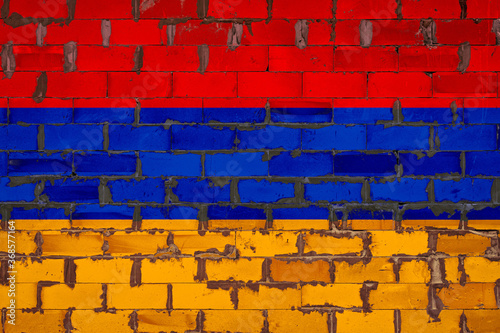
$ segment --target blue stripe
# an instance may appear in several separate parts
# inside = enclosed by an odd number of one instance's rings
[[[134,116],[135,108],[75,108],[74,113],[74,123],[109,123],[126,124],[134,122]]]
[[[56,124],[71,123],[72,121],[73,112],[72,108],[10,108],[10,123],[16,123],[21,122],[31,124]]]
[[[332,122],[332,108],[271,108],[271,120],[274,122],[301,123],[328,123]]]

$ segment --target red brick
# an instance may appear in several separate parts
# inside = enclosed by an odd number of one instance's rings
[[[263,72],[256,73],[252,72],[242,72],[238,74],[238,96],[243,97],[298,97],[302,96],[302,75],[299,73],[285,73]]]
[[[333,47],[321,47],[309,46],[302,50],[295,46],[271,46],[269,50],[269,71],[333,71]]]
[[[236,50],[232,51],[225,47],[219,47],[215,46],[209,48],[210,55],[209,56],[209,61],[206,71],[265,71],[268,67],[268,47],[262,46],[239,46]]]
[[[68,25],[58,25],[52,24],[47,26],[47,34],[44,39],[44,44],[64,44],[70,41],[74,41],[79,45],[102,45],[101,25],[101,21],[97,20],[74,20]],[[113,23],[112,24],[112,30],[114,28]],[[113,30],[111,35],[115,34]]]
[[[171,46],[167,47],[163,46],[146,46],[143,48],[144,52],[144,63],[153,70],[158,71],[196,71],[199,66],[199,62],[197,50],[197,46]]]
[[[479,46],[471,48],[471,59],[467,71],[500,71],[500,49],[496,46]]]
[[[378,20],[372,21],[373,27],[373,32],[372,45],[423,45],[423,39],[422,34],[418,35],[420,25],[419,20],[404,20],[400,21],[394,20]],[[336,32],[335,45],[360,45],[359,36],[359,30],[360,20],[347,20],[343,21],[337,21],[335,29]]]
[[[337,2],[336,18],[339,20],[350,19],[392,19],[396,18],[396,11],[397,5],[396,1],[388,0],[383,1],[377,0],[368,0],[364,1],[360,0],[345,0]]]
[[[143,98],[164,97],[168,97],[172,96],[172,77],[171,73],[155,72],[142,72],[139,74],[132,72],[112,72],[108,74],[108,97],[134,97]]]
[[[464,107],[467,108],[496,108],[500,107],[500,99],[494,98],[465,98],[464,103]]]
[[[336,48],[334,58],[334,67],[336,71],[397,71],[398,67],[398,54],[394,47],[375,47],[363,48],[359,46],[355,46],[351,47],[347,46],[345,47],[340,47]]]
[[[463,99],[449,98],[404,98],[400,100],[402,108],[449,108],[453,101],[455,102],[458,108],[462,108],[464,103],[463,104]]]
[[[333,19],[333,1],[329,0],[317,0],[313,1],[307,0],[273,0],[272,13],[272,18],[275,19]]]
[[[295,45],[295,33],[294,22],[282,20],[272,20],[268,23],[263,21],[251,23],[251,32],[246,25],[244,26],[241,44],[244,45]]]
[[[162,44],[162,31],[158,26],[158,22],[154,20],[140,20],[136,22],[132,20],[113,20],[111,23],[111,28],[110,45],[158,45]],[[100,23],[99,25],[99,34],[100,32]]]
[[[458,48],[454,46],[442,46],[430,48],[423,46],[415,46],[413,47],[403,47],[399,48],[399,60],[400,62],[399,67],[400,71],[425,71],[429,72],[442,71],[456,71],[459,62],[458,53],[457,55]]]
[[[140,19],[167,18],[197,18],[197,0],[163,0],[149,1],[141,0],[140,11]]]
[[[191,20],[185,23],[180,23],[176,25],[176,30],[174,42],[174,45],[200,45],[204,44],[211,45],[227,45],[228,33],[232,27],[232,23],[212,22],[214,23],[202,24],[202,20]],[[164,31],[161,35],[165,37],[164,45],[167,41],[166,32],[166,27],[162,27]]]
[[[75,14],[74,18],[77,19],[133,19],[132,10],[132,1],[114,1],[92,0],[86,0],[84,1],[76,1]]]
[[[146,108],[158,108],[158,107],[162,108],[166,106],[170,108],[203,108],[203,100],[200,98],[154,98],[152,99],[140,99],[141,107]]]
[[[467,41],[472,45],[495,45],[495,34],[491,32],[492,22],[485,20],[477,22],[470,20],[452,20],[446,21],[436,20],[436,37],[439,44],[458,45]]]
[[[47,72],[47,97],[105,97],[107,88],[106,85],[107,81],[106,77],[106,73],[102,73],[88,72],[84,73],[78,72],[67,73],[57,72]]]
[[[0,97],[32,97],[36,87],[38,77],[41,73],[29,72],[18,72],[13,75],[11,79],[6,79],[3,74],[0,80]]]
[[[366,97],[366,78],[367,78],[366,74],[360,73],[304,73],[304,82],[303,86],[304,92],[304,97]]]
[[[207,73],[203,74],[197,73],[174,73],[173,76],[174,87],[173,96],[176,97],[237,97],[237,73]]]
[[[4,44],[10,41],[17,45],[22,44],[31,44],[29,45],[35,44],[36,40],[36,24],[30,24],[15,28],[13,28],[3,23],[3,19],[0,23],[0,44]]]
[[[212,17],[226,19],[242,18],[265,19],[268,17],[267,6],[267,0],[210,0],[207,16]]]
[[[292,98],[286,99],[273,99],[275,98],[269,100],[269,104],[271,108],[332,108],[333,106],[332,99],[321,99],[319,98],[315,99],[299,98],[301,99],[296,98],[290,99]]]
[[[134,67],[133,56],[134,58],[135,47],[131,46],[113,46],[109,47],[95,46],[78,46],[77,51],[77,58],[76,63],[78,71],[131,71]]]
[[[481,18],[498,19],[500,16],[500,3],[497,1],[491,1],[471,0],[467,0],[467,8],[468,6],[467,13],[468,13],[467,18]]]
[[[74,99],[74,108],[134,108],[136,105],[136,100],[129,98],[93,98],[91,99]]]
[[[434,96],[439,97],[497,97],[498,83],[497,73],[434,73],[433,78]]]
[[[240,107],[247,108],[251,108],[264,107],[268,100],[264,98],[209,98],[203,100],[203,108],[236,108],[234,107],[242,108]]]
[[[368,75],[368,97],[432,97],[432,79],[424,73],[374,73]]]
[[[341,98],[337,99],[334,99],[334,107],[337,108],[392,108],[397,98],[388,98],[366,99],[367,98],[359,99],[346,99]]]
[[[11,0],[9,7],[10,13],[17,13],[24,17],[43,18],[64,18],[68,17],[68,9],[66,0],[39,0],[35,1],[31,0]]]
[[[35,46],[13,46],[13,52],[15,56],[16,64],[16,71],[63,71],[64,57],[63,46],[45,46],[41,47]]]
[[[14,98],[9,100],[9,107],[14,108],[73,108],[73,101],[74,100],[70,99],[45,98],[41,103],[37,103],[31,98]]]
[[[431,17],[435,19],[459,19],[461,14],[461,9],[458,0],[442,0],[438,1],[430,0],[402,0],[402,14],[404,19],[418,19]]]

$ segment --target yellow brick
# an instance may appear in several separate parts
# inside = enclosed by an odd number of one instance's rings
[[[482,236],[469,233],[464,235],[439,235],[437,243],[437,251],[446,253],[450,255],[457,255],[461,254],[470,255],[481,255],[485,252],[487,248],[491,246],[491,239],[487,237]]]
[[[198,230],[199,221],[195,219],[179,219],[181,220],[175,219],[146,219],[142,221],[141,230],[149,230],[153,229],[164,230]]]
[[[391,231],[371,231],[372,239],[372,243],[370,246],[373,256],[391,256],[397,254],[415,255],[428,252],[428,236],[427,232],[420,231],[399,233]]]
[[[395,282],[395,277],[393,269],[393,265],[388,258],[373,258],[370,262],[365,265],[364,263],[360,261],[351,265],[345,261],[335,261],[335,283],[362,283],[365,281],[376,281],[380,283],[388,283]]]
[[[209,260],[206,261],[206,272],[209,280],[216,281],[226,281],[228,280],[250,282],[248,281],[258,281],[262,279],[262,266],[265,259],[253,258],[240,258],[236,260],[231,259]]]
[[[301,294],[300,287],[296,286],[293,288],[281,288],[260,285],[258,290],[249,288],[247,287],[239,289],[238,294],[239,303],[238,304],[238,309],[288,309],[300,307],[301,301]]]
[[[122,232],[116,232],[109,236],[105,237],[105,239],[108,243],[109,249],[105,253],[117,256],[121,255],[142,254],[155,254],[160,249],[164,249],[168,248],[167,244],[168,232],[151,234],[147,232],[134,232],[130,233]]]
[[[464,259],[464,263],[465,271],[468,276],[467,281],[474,282],[496,282],[500,277],[500,261],[492,261],[485,258],[479,257],[468,257]]]
[[[303,261],[289,261],[272,259],[270,267],[272,281],[299,282],[312,282],[312,281],[329,283],[331,282],[330,265],[328,261],[322,260],[317,260],[305,262]]]
[[[317,333],[328,333],[328,314],[314,311],[309,313],[296,310],[270,310],[268,313],[269,331],[275,333],[287,333],[291,332],[298,333],[308,333],[312,332]]]
[[[303,220],[301,219],[275,219],[272,223],[272,230],[312,230],[310,229],[318,230],[329,230],[330,226],[330,222],[328,220],[312,219]]]
[[[493,310],[465,310],[465,315],[467,319],[467,326],[471,332],[480,333],[496,333],[500,332],[500,323],[499,316],[500,310],[497,309]]]
[[[445,279],[451,283],[460,283],[461,273],[458,268],[459,264],[459,260],[458,257],[452,257],[448,258],[445,258],[445,265],[446,275]],[[469,281],[468,277],[466,281]],[[484,281],[487,282],[489,281]]]
[[[128,220],[116,219],[94,219],[90,220],[72,220],[72,228],[78,228],[83,229],[81,228],[92,229],[112,229],[123,230],[132,227],[133,221],[132,219]]]
[[[95,260],[88,258],[74,260],[77,267],[76,270],[76,283],[124,283],[128,284],[130,281],[131,270],[133,262],[129,259],[114,258],[109,260]]]
[[[35,308],[37,305],[37,284],[33,283],[15,283],[15,299],[16,309],[22,309]],[[1,285],[0,288],[0,307],[4,308],[10,305],[10,301],[11,299],[8,295],[11,291],[10,287]]]
[[[234,307],[230,295],[231,290],[213,289],[208,288],[206,284],[202,283],[195,283],[191,284],[177,284],[173,285],[173,309],[233,309]]]
[[[214,232],[208,231],[202,236],[196,231],[181,231],[179,232],[174,232],[174,244],[178,247],[182,254],[194,255],[198,251],[204,252],[210,249],[216,249],[222,253],[227,245],[235,245],[235,232]]]
[[[173,259],[157,260],[154,263],[146,259],[142,261],[141,274],[142,272],[142,283],[171,283],[182,282],[187,283],[194,282],[194,278],[197,273],[197,264],[194,258],[171,258]]]
[[[242,257],[266,256],[270,257],[276,255],[287,255],[299,252],[296,245],[299,232],[283,232],[271,231],[264,233],[252,231],[242,231],[237,233],[236,240],[236,246]]]
[[[253,333],[260,333],[264,325],[264,319],[263,312],[258,310],[208,310],[203,312],[205,313],[204,331],[213,332],[230,332]]]
[[[86,232],[71,234],[54,231],[42,232],[43,239],[43,243],[42,247],[44,255],[89,256],[102,254],[103,238],[100,233]]]
[[[53,309],[55,310],[72,308],[79,309],[93,309],[101,307],[101,301],[100,297],[102,294],[102,288],[101,284],[76,284],[73,289],[63,284],[59,284],[42,288],[41,299],[42,297],[42,309]]]
[[[167,304],[168,294],[168,284],[143,284],[139,286],[133,287],[123,284],[110,284],[108,287],[108,307],[112,308],[114,307],[118,309],[165,309]]]
[[[25,219],[21,220],[15,220],[15,224],[16,230],[33,230],[37,231],[48,230],[56,230],[67,229],[71,228],[71,225],[69,219],[42,220],[42,219]]]
[[[404,220],[401,222],[401,226],[404,230],[406,228],[410,228],[414,230],[422,230],[430,228],[453,229],[458,229],[461,220]]]
[[[353,230],[394,230],[395,228],[395,221],[391,220],[348,220],[347,223],[348,227],[349,227]]]
[[[108,312],[96,312],[92,310],[74,310],[71,315],[71,322],[76,332],[100,332],[105,328],[106,332],[123,333],[130,333],[131,329],[128,324],[131,311],[116,311],[116,313]]]
[[[15,316],[15,326],[7,323],[4,324],[5,329],[5,333],[25,333],[44,332],[63,333],[67,332],[63,323],[67,310],[46,310],[42,313],[38,312],[34,313],[28,312],[16,311]],[[10,320],[8,316],[6,320]]]
[[[450,284],[448,288],[443,288],[437,292],[438,296],[442,301],[445,307],[452,309],[480,309],[484,308],[489,309],[497,308],[494,290],[495,284],[493,283],[468,283],[464,286],[457,284]]]
[[[372,332],[376,329],[377,333],[394,333],[394,326],[393,322],[394,318],[394,310],[377,310],[369,313],[346,311],[342,313],[336,313],[337,323],[337,332]]]
[[[196,322],[198,311],[178,311],[180,310],[168,311],[141,310],[137,312],[138,324],[138,331],[141,332],[155,333],[162,332],[181,332],[194,331],[196,327]]]
[[[45,281],[64,282],[64,260],[62,259],[54,260],[48,259],[41,262],[28,260],[20,261],[16,262],[16,266],[15,270],[17,271],[16,278],[17,283],[36,283],[39,281]]]
[[[266,225],[266,220],[208,220],[208,228],[212,230],[215,229],[250,230],[265,229]]]
[[[443,310],[439,313],[439,321],[435,321],[428,315],[426,310],[401,310],[401,332],[404,333],[408,332],[415,333],[460,333],[460,317],[463,311]]]
[[[378,284],[377,289],[370,291],[369,302],[372,306],[373,309],[378,309],[382,310],[387,309],[425,309],[428,304],[428,289],[429,287],[424,284]]]
[[[359,253],[363,250],[363,240],[359,237],[350,238],[348,237],[342,237],[338,238],[330,234],[324,233],[326,234],[310,233],[308,232],[304,234],[304,240],[305,244],[304,249],[304,253],[314,252],[317,254],[327,254],[331,255]]]
[[[401,267],[400,265],[399,275],[400,279],[399,282],[404,284],[409,283],[428,283],[430,280],[430,274],[428,262],[424,260],[417,261],[419,260],[412,260],[410,261],[401,261]]]
[[[498,220],[470,220],[466,223],[469,228],[473,228],[479,230],[500,230],[500,224]]]
[[[25,254],[27,255],[36,251],[37,247],[34,241],[35,236],[37,232],[35,231],[23,231],[21,232],[17,231],[11,235],[10,239],[6,231],[0,231],[0,252],[8,252],[8,240],[15,242],[15,249],[16,253]],[[10,245],[14,244],[11,241]]]
[[[317,285],[318,286],[309,285],[302,286],[302,306],[322,306],[327,305],[350,308],[351,307],[362,307],[362,301],[360,297],[360,292],[362,285],[358,284],[329,284],[325,286]]]

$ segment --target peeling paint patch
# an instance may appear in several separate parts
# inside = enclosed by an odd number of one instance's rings
[[[64,46],[64,58],[65,62],[63,66],[64,70],[65,73],[72,72],[76,71],[77,69],[76,63],[77,55],[77,47],[76,43],[71,41],[71,42],[66,43]]]
[[[109,47],[110,43],[111,29],[111,21],[109,20],[102,20],[101,25],[102,45],[105,47]]]
[[[362,20],[360,23],[359,27],[360,39],[360,45],[365,48],[367,48],[371,45],[373,34],[373,25],[371,21],[367,20]]]
[[[304,49],[307,47],[308,41],[308,35],[309,31],[308,22],[305,20],[298,20],[295,25],[295,45],[300,49]]]
[[[1,63],[4,74],[8,79],[12,78],[16,68],[16,63],[15,58],[13,52],[13,44],[11,40],[9,43],[2,45],[2,50],[0,54],[1,56]]]

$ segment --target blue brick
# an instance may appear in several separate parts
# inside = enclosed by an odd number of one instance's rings
[[[414,154],[410,153],[400,153],[400,162],[403,166],[403,175],[432,175],[448,173],[450,174],[455,173],[461,174],[461,158],[459,152],[439,152],[431,156]]]
[[[72,115],[73,111],[72,108],[10,108],[10,123],[16,123],[21,122],[31,124],[64,124],[72,122]]]
[[[74,113],[74,123],[105,123],[126,124],[130,124],[134,122],[134,116],[135,108],[75,108]]]
[[[113,125],[109,127],[109,150],[151,150],[164,151],[170,149],[170,129],[166,129],[162,126],[139,126],[141,127],[125,126]]]
[[[391,153],[371,154],[367,154],[355,152],[345,152],[334,155],[334,174],[338,176],[385,176],[395,175],[396,173],[395,168],[397,163],[397,159],[395,155]]]
[[[483,152],[465,152],[466,166],[466,174],[472,176],[482,175],[489,176],[500,176],[500,153],[496,151],[487,151]]]
[[[169,218],[172,219],[197,219],[198,215],[198,209],[196,208],[185,206],[170,206],[169,211]]]
[[[208,179],[199,180],[195,178],[177,179],[177,186],[173,187],[172,191],[177,197],[180,202],[201,202],[205,203],[228,202],[230,201],[230,185],[226,184],[218,186]]]
[[[0,123],[5,124],[3,123],[7,123],[7,108],[0,107]]]
[[[361,209],[355,209],[348,212],[348,219],[351,220],[393,220],[393,212],[391,211],[386,211],[374,210],[376,211]]]
[[[165,187],[165,181],[157,178],[148,178],[150,179],[138,180],[119,180],[107,182],[114,202],[151,202],[164,203],[166,194]]]
[[[429,149],[429,126],[424,126],[415,127],[407,126],[398,126],[384,127],[384,125],[369,125],[367,128],[367,149],[407,150],[414,150]]]
[[[468,212],[467,211],[466,217],[467,215],[468,220],[499,220],[500,218],[500,206],[496,206],[498,207],[492,207],[476,208]]]
[[[450,181],[436,180],[434,181],[435,191],[435,198],[437,202],[446,201],[458,202],[461,201],[470,201],[474,202],[487,201],[491,201],[491,189],[493,182],[492,180],[482,179],[474,179],[466,178],[459,181],[448,180]]]
[[[393,120],[392,108],[334,108],[334,123],[339,124],[374,124],[381,120]]]
[[[332,122],[332,108],[271,108],[271,120],[274,122],[297,123],[328,123]]]
[[[437,135],[440,143],[438,147],[442,150],[495,150],[497,146],[497,128],[493,125],[485,125],[483,126],[477,125],[475,126],[440,126],[437,130]]]
[[[382,200],[387,201],[410,202],[428,201],[427,186],[430,180],[420,179],[410,179],[404,178],[399,181],[380,183],[374,183],[370,184],[371,198],[375,201]]]
[[[302,129],[302,149],[311,150],[361,150],[366,149],[366,130],[365,126],[345,126],[335,125],[317,129]]]
[[[123,153],[119,154],[103,153],[96,152],[98,153],[79,153],[75,154],[74,159],[75,171],[77,175],[84,176],[116,175],[133,175],[136,171],[136,157],[134,153]]]
[[[278,126],[265,126],[267,127],[245,131],[247,130],[238,130],[238,137],[240,141],[238,145],[238,149],[273,149],[282,148],[286,150],[290,150],[299,149],[301,144],[301,130],[297,128],[290,128]]]
[[[1,152],[0,153],[0,176],[7,176],[8,164],[8,157],[7,153]]]
[[[99,190],[98,190],[100,182],[96,179],[87,180],[61,179],[58,179],[46,182],[43,194],[47,195],[51,202],[67,202],[90,203],[99,203]]]
[[[38,143],[37,139],[38,131],[38,126],[31,126],[9,125],[4,126],[0,126],[0,150],[38,150]]]
[[[428,207],[420,209],[409,209],[404,211],[402,218],[404,220],[438,220],[443,219],[459,220],[462,213],[458,210],[453,210],[453,213],[447,212],[435,213]]]
[[[31,183],[18,185],[19,186],[14,186],[10,183],[10,179],[5,177],[0,177],[0,201],[3,202],[18,202],[16,201],[31,202],[36,198],[34,193],[36,185]]]
[[[483,107],[476,108],[464,108],[465,118],[465,123],[470,124],[500,124],[500,113],[498,108]]]
[[[329,175],[332,174],[333,168],[333,156],[329,153],[306,153],[302,152],[299,156],[293,157],[291,152],[285,152],[272,157],[269,163],[269,172],[271,176],[275,176],[308,177]]]
[[[251,219],[258,220],[266,220],[266,215],[263,209],[250,208],[241,206],[234,207],[230,206],[224,206],[212,205],[208,207],[208,212],[207,214],[209,219],[216,220],[222,219],[239,220]]]
[[[208,123],[213,121],[225,123],[260,123],[264,122],[266,116],[266,112],[265,108],[204,108],[204,122]]]
[[[94,204],[95,205],[77,205],[74,212],[72,214],[72,220],[98,219],[111,219],[132,220],[134,211],[134,207],[130,206],[122,205],[108,205],[102,206]]]
[[[139,156],[141,161],[143,176],[159,177],[162,176],[201,176],[202,172],[201,155],[193,154],[175,154],[169,153],[141,152]]]
[[[225,149],[233,149],[235,138],[235,131],[227,127],[222,128],[207,126],[194,126],[172,125],[172,149],[179,150],[202,150]]]
[[[9,159],[8,172],[10,176],[44,175],[60,175],[67,176],[72,174],[72,170],[73,154],[64,154],[60,153],[48,154],[32,152],[16,153],[12,151],[9,155]]]
[[[405,122],[416,122],[433,123],[435,122],[439,124],[449,124],[453,122],[453,113],[451,108],[402,108],[402,113]],[[456,112],[457,112],[457,116],[456,123],[462,122],[463,116],[463,109],[459,108]]]
[[[231,176],[233,177],[238,176],[268,176],[268,161],[263,161],[264,153],[259,152],[257,153],[248,153],[218,154],[212,155],[208,153],[205,157],[205,170],[206,176],[216,176],[220,177]]]
[[[273,219],[329,219],[329,210],[327,207],[309,206],[308,207],[294,208],[276,208],[272,210]]]
[[[294,198],[294,183],[269,182],[265,180],[258,181],[254,180],[240,180],[238,184],[238,190],[241,202],[243,203],[256,202],[263,202],[268,203],[275,202],[284,198]]]
[[[47,125],[45,128],[45,149],[50,150],[63,150],[67,149],[84,150],[103,150],[103,125],[63,125],[59,126],[51,125]]]
[[[163,206],[155,207],[148,206],[144,207],[141,207],[141,216],[143,220],[154,219],[169,219],[169,207],[167,206]]]
[[[324,201],[334,202],[347,201],[351,202],[355,201],[360,202],[362,201],[361,194],[361,189],[363,184],[359,183],[335,182],[330,182],[326,183],[322,182],[319,184],[305,184],[305,199],[313,202],[326,200]]]
[[[162,124],[169,121],[174,121],[184,123],[200,123],[203,121],[202,112],[202,108],[141,108],[140,115],[140,123],[153,124]]]
[[[17,207],[13,207],[11,214],[11,219],[15,220],[18,219],[41,220],[46,219],[58,219],[69,220],[69,216],[66,213],[65,208],[41,208]]]

